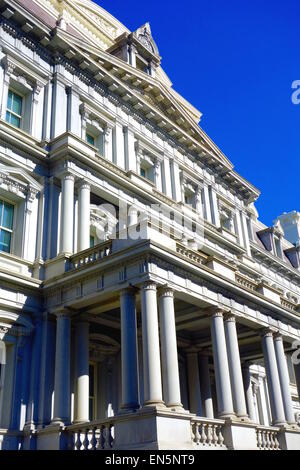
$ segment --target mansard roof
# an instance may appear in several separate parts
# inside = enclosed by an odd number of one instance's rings
[[[127,36],[132,35],[141,46],[159,61],[160,59],[158,49],[152,36],[150,26],[147,24],[132,33],[124,26],[107,12],[90,0],[0,0],[0,8],[4,17],[18,20],[25,34],[39,39],[40,43],[59,61],[64,60],[76,66],[82,74],[100,85],[105,85],[108,91],[116,94],[125,107],[131,107],[135,113],[141,115],[153,125],[167,138],[182,147],[182,153],[188,155],[212,170],[214,174],[235,191],[248,203],[257,199],[260,191],[234,171],[234,166],[199,126],[201,113],[176,92],[160,66],[159,65],[155,77],[151,76],[127,63],[109,52],[122,35]]]

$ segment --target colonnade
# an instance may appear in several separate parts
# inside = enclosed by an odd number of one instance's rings
[[[166,407],[177,411],[183,410],[179,374],[177,340],[175,320],[174,293],[170,287],[158,287],[156,283],[149,281],[140,286],[143,363],[143,403],[140,402],[139,388],[141,368],[138,361],[136,302],[137,288],[128,288],[120,292],[121,346],[122,410],[130,412],[144,406]],[[255,415],[248,369],[242,369],[239,348],[237,330],[237,318],[231,313],[224,312],[221,308],[213,307],[210,313],[210,322],[217,401],[217,417],[214,411],[210,375],[208,354],[191,348],[187,352],[187,373],[189,385],[189,408],[192,413],[210,418],[229,418],[254,421]],[[283,341],[280,335],[269,330],[262,330],[261,337],[273,423],[274,425],[295,424],[286,358],[284,352]],[[70,415],[69,391],[70,363],[70,336],[71,320],[68,314],[57,314],[57,323],[55,378],[54,421],[65,422]],[[83,320],[76,324],[77,378],[77,394],[75,416],[75,422],[85,422],[89,420],[88,400],[89,396],[88,365],[89,330],[88,323]]]

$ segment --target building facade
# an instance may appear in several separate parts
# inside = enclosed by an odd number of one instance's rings
[[[300,449],[300,370],[298,352],[300,341],[300,215],[295,212],[280,216],[270,228],[259,222],[255,206],[260,191],[235,172],[234,167],[200,127],[201,113],[178,94],[161,66],[161,58],[148,23],[133,33],[91,0],[0,0],[0,445],[4,449],[271,449]]]

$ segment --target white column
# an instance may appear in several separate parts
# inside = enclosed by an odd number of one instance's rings
[[[189,396],[190,412],[195,414],[198,416],[203,416],[201,400],[201,396],[200,381],[199,373],[198,352],[195,350],[190,350],[187,354],[187,364],[188,382]]]
[[[266,426],[270,426],[272,421],[272,417],[270,415],[270,407],[268,393],[266,383],[266,377],[260,374],[258,377],[258,387],[259,388],[255,387],[258,413],[262,424]]]
[[[218,228],[220,225],[220,219],[216,193],[212,186],[210,187],[211,195],[211,199],[213,211],[212,217],[213,221],[213,222]]]
[[[182,407],[181,400],[178,358],[177,342],[176,331],[174,301],[174,293],[172,289],[168,288],[162,288],[159,292],[159,303],[160,325],[161,353],[163,384],[164,398],[165,404],[169,407]]]
[[[74,215],[74,176],[68,173],[63,176],[62,185],[62,198],[61,221],[61,231],[60,252],[66,254],[73,254],[73,237]]]
[[[76,341],[76,352],[77,372],[76,376],[77,384],[77,392],[75,420],[76,423],[84,423],[89,421],[89,323],[86,321],[79,321],[76,325]]]
[[[30,127],[30,132],[34,137],[39,138],[40,136],[38,131],[41,127],[41,123],[38,122],[39,101],[41,94],[41,92],[43,87],[42,83],[38,82],[37,82],[33,89],[32,96],[31,112]],[[43,96],[45,94],[43,93],[42,93]]]
[[[207,418],[214,419],[214,414],[212,394],[211,387],[210,375],[209,366],[209,360],[208,355],[200,354],[198,358],[199,364],[199,369],[201,389],[201,394],[203,406],[203,413]]]
[[[135,139],[134,132],[128,128],[126,128],[125,131],[125,152],[126,170],[136,172],[137,165],[135,147]]]
[[[204,189],[203,187],[204,193],[204,201],[206,216],[207,221],[211,223],[212,223],[212,216],[211,212],[210,199],[208,187],[207,185],[204,185]]]
[[[135,410],[139,408],[140,404],[139,405],[138,360],[137,329],[136,308],[136,294],[134,289],[127,289],[122,291],[120,297],[121,323],[121,357],[122,379],[122,408],[128,410]]]
[[[115,128],[113,134],[113,162],[120,167],[124,169],[125,169],[125,161],[124,140],[123,126],[120,122],[116,122]]]
[[[144,284],[141,290],[142,329],[143,341],[143,353],[144,375],[144,405],[151,405],[162,404],[162,388],[161,373],[160,352],[157,307],[157,293],[156,284],[152,282],[149,282]]]
[[[253,393],[252,389],[251,376],[250,372],[249,365],[245,365],[242,369],[243,373],[244,383],[245,392],[246,396],[247,406],[249,417],[251,421],[256,422],[256,415],[254,403]]]
[[[56,73],[54,78],[53,85],[52,115],[51,124],[51,138],[53,139],[66,132],[67,128],[67,99],[66,88],[64,83],[61,79]],[[64,73],[64,69],[62,65],[58,66],[58,67],[61,72]]]
[[[226,344],[222,310],[216,309],[211,318],[211,329],[213,350],[217,396],[219,417],[230,417],[234,416],[233,404],[231,388],[229,366],[228,364]]]
[[[225,317],[225,333],[229,367],[233,399],[234,409],[238,417],[243,418],[248,418],[247,413],[245,397],[242,374],[240,356],[239,350],[235,315],[230,314]]]
[[[176,202],[180,202],[182,199],[181,191],[180,172],[179,166],[177,162],[173,161],[171,166],[172,178],[172,188],[173,198]]]
[[[280,382],[278,372],[275,352],[273,340],[273,332],[267,330],[262,333],[262,344],[264,356],[270,400],[273,422],[274,425],[281,425],[286,423],[281,391]]]
[[[199,216],[202,218],[203,218],[203,214],[202,197],[202,188],[203,187],[199,186],[196,188],[195,199],[195,206],[198,216]]]
[[[245,247],[245,245],[243,233],[241,221],[241,215],[239,209],[236,209],[235,212],[235,216],[237,231],[238,238],[239,244],[243,247]]]
[[[106,126],[104,130],[104,137],[103,135],[104,141],[104,147],[103,152],[104,150],[104,156],[108,161],[112,162],[113,160],[113,130],[110,126]]]
[[[80,105],[80,100],[79,93],[72,88],[73,87],[68,87],[67,90],[67,131],[71,132],[81,138],[81,126]]]
[[[80,184],[78,194],[78,250],[79,252],[90,248],[90,185],[83,180]]]
[[[154,182],[155,186],[158,191],[162,191],[161,172],[161,164],[160,160],[156,159],[154,163]]]
[[[55,423],[63,423],[68,424],[70,421],[70,350],[71,324],[71,320],[68,314],[62,313],[58,313],[57,316],[56,341],[55,366],[54,404],[54,416],[52,422]]]
[[[15,67],[10,61],[6,60],[4,65],[3,80],[2,96],[0,96],[1,100],[1,104],[0,115],[1,119],[6,120],[6,113],[8,96],[10,81],[11,74],[12,74],[15,68]]]
[[[298,396],[300,400],[300,363],[298,364],[294,364],[294,369],[296,382],[298,395]]]
[[[283,340],[281,335],[277,334],[274,338],[274,344],[277,363],[282,395],[286,421],[290,424],[295,424],[295,420],[292,401],[289,376],[287,363],[284,350]]]
[[[167,197],[172,198],[172,187],[171,178],[170,163],[169,159],[165,154],[164,157],[162,161],[162,183],[163,191]]]
[[[248,256],[252,257],[251,256],[251,250],[249,236],[247,222],[246,215],[242,212],[241,216],[242,226],[243,231],[245,240],[245,245],[247,252]]]

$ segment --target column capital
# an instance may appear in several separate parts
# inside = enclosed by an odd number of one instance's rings
[[[261,330],[260,329],[259,333],[262,338],[269,337],[273,337],[273,336],[275,332],[276,331],[270,328],[265,328]]]
[[[130,286],[126,288],[121,290],[120,292],[120,296],[125,295],[135,296],[137,294],[138,290],[135,286]]]
[[[231,312],[227,309],[221,306],[212,306],[207,309],[207,313],[213,318],[218,317],[224,317],[224,315],[229,313]]]
[[[283,342],[283,337],[280,331],[276,331],[275,333],[274,331],[274,341],[279,341]]]
[[[85,180],[86,179],[81,179],[81,181],[80,179],[78,183],[78,187],[81,191],[81,189],[85,189],[90,190],[91,188],[91,187],[90,183]]]
[[[142,285],[141,289],[145,291],[151,290],[153,291],[157,291],[157,284],[153,281],[147,281]]]
[[[72,181],[74,182],[75,180],[75,176],[67,170],[65,170],[61,175],[61,180],[67,180]]]
[[[71,312],[70,312],[66,310],[60,310],[62,311],[54,312],[54,316],[55,315],[57,319],[64,318],[70,319],[71,317]]]
[[[158,293],[159,297],[169,297],[174,298],[174,289],[173,289],[167,285],[163,286],[158,289]]]
[[[236,323],[237,315],[233,312],[229,312],[224,314],[224,321],[227,322],[231,322]]]

